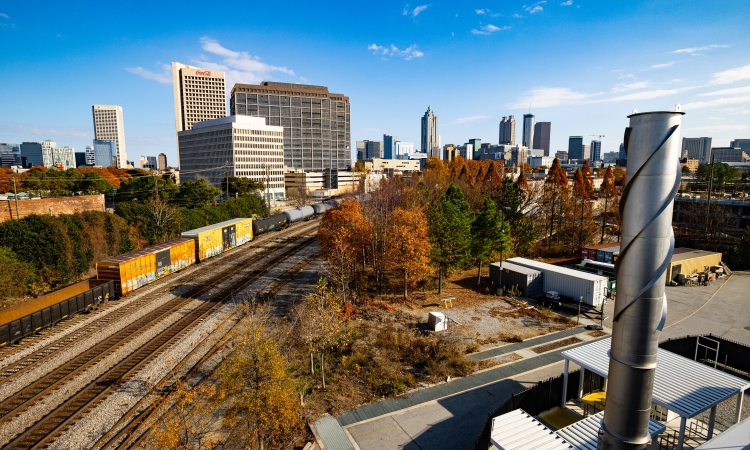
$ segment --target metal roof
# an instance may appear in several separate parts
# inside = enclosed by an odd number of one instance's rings
[[[541,273],[541,271],[505,261],[501,263],[501,269],[506,270],[510,270],[514,272],[528,275],[531,274],[536,275]]]
[[[574,447],[523,410],[518,409],[494,418],[492,426],[491,439],[492,444],[500,450],[561,450],[576,449]]]
[[[701,250],[697,250],[685,248],[676,249],[675,253],[670,261],[673,263],[686,260],[707,257],[714,257],[718,255],[719,259],[723,255],[720,253]],[[681,251],[677,254],[677,250]]]
[[[540,270],[544,270],[551,271],[571,276],[577,278],[595,281],[602,281],[607,282],[609,278],[589,273],[554,265],[541,262],[524,258],[514,257],[505,261],[510,263]]]
[[[749,388],[750,384],[746,381],[671,352],[659,348],[657,352],[657,365],[655,376],[653,394],[653,402],[675,412],[683,417],[690,418],[735,395]],[[611,338],[607,338],[561,352],[561,356],[603,377],[608,378],[609,359],[608,352],[611,346]]]
[[[580,450],[597,450],[598,433],[604,416],[604,412],[600,412],[596,414],[583,419],[575,423],[556,431],[557,434]],[[665,425],[653,419],[649,419],[649,433],[652,438],[662,433],[667,429]]]
[[[748,449],[748,443],[750,443],[750,419],[747,419],[734,425],[705,443],[699,446],[696,450],[744,450]]]

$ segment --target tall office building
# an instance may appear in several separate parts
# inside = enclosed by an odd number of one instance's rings
[[[365,159],[370,159],[377,158],[384,159],[383,152],[384,154],[383,147],[383,141],[366,141],[365,155]]]
[[[397,136],[393,136],[384,134],[383,137],[383,159],[396,159],[396,152],[395,145],[398,140]]]
[[[429,105],[428,109],[421,120],[421,151],[428,154],[428,156],[441,157],[441,152],[440,139],[438,133],[438,118]]]
[[[506,117],[505,115],[502,119],[499,125],[499,145],[515,145],[516,139],[516,123],[513,115]]]
[[[157,158],[153,156],[141,156],[140,159],[140,168],[148,170],[156,170],[157,168]]]
[[[218,70],[209,70],[173,62],[172,71],[176,128],[177,132],[191,129],[194,123],[226,116],[226,99],[225,72]]]
[[[120,168],[124,168],[128,165],[125,141],[123,114],[122,107],[115,105],[101,105],[93,104],[92,109],[95,133],[94,139],[99,140],[114,140],[116,147],[116,167]]]
[[[194,123],[192,129],[178,132],[179,158],[178,162],[183,180],[195,180],[202,176],[212,185],[221,188],[225,175],[248,178],[265,183],[265,198],[280,198],[284,196],[284,160],[283,139],[284,129],[279,126],[268,126],[264,117],[232,116]]]
[[[91,165],[98,167],[108,167],[116,165],[116,142],[112,140],[94,140],[93,143]]]
[[[750,154],[750,139],[736,139],[732,141],[731,140],[730,147],[733,148],[739,148],[746,152]]]
[[[158,156],[158,170],[166,170],[168,166],[167,163],[167,158],[166,154],[162,153],[161,152]]]
[[[535,116],[532,114],[524,114],[523,119],[523,136],[522,145],[528,148],[531,148],[533,144],[534,130],[534,124]]]
[[[624,143],[621,143],[619,149],[618,155],[618,159],[623,159],[627,158],[627,155],[626,155]]]
[[[414,143],[412,142],[395,141],[395,152],[396,150],[395,157],[397,159],[409,159],[409,155],[415,152]]]
[[[597,162],[602,161],[601,141],[596,140],[592,140],[590,147],[590,162],[594,163]]]
[[[551,126],[551,122],[538,122],[534,125],[533,144],[532,149],[540,149],[544,150],[544,156],[550,156],[550,146]]]
[[[368,140],[364,140],[360,141],[356,141],[356,159],[358,160],[362,160],[366,159],[366,147]]]
[[[584,155],[583,136],[570,136],[569,139],[568,155],[569,159],[576,160],[583,160],[587,158]]]
[[[302,169],[307,172],[319,172],[325,169],[336,169],[343,170],[351,167],[350,127],[350,109],[349,98],[341,94],[330,93],[328,87],[274,82],[263,82],[258,85],[236,84],[232,89],[230,99],[230,110],[232,115],[246,115],[266,118],[269,126],[283,126],[283,142],[284,164],[295,169]]]
[[[683,137],[682,146],[682,156],[691,159],[698,159],[701,164],[711,163],[710,162],[712,138],[708,137],[690,138]]]
[[[44,162],[42,148],[42,144],[37,142],[23,142],[20,146],[21,155],[22,159],[26,161],[25,167],[42,166],[44,165]]]
[[[750,161],[750,156],[744,151],[740,148],[723,147],[711,148],[711,154],[714,158],[714,163],[741,162],[745,162]]]

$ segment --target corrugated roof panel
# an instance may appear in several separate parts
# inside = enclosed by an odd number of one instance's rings
[[[491,443],[501,450],[566,450],[575,448],[559,436],[521,409],[518,409],[494,418],[491,435]]]
[[[541,273],[540,271],[526,267],[516,264],[511,263],[507,261],[501,263],[501,269],[508,269],[518,273],[526,274],[527,275],[532,274],[536,275]]]
[[[597,446],[598,434],[604,416],[604,412],[599,412],[580,421],[556,431],[556,433],[569,443],[581,450],[596,450]],[[650,419],[649,424],[649,433],[652,438],[662,433],[666,430],[666,426],[657,421]]]
[[[717,404],[749,388],[750,384],[746,381],[671,352],[659,348],[657,352],[657,367],[654,381],[653,402],[685,417],[691,418]],[[611,337],[562,352],[562,357],[606,378],[608,374],[609,362],[608,352],[611,346]]]
[[[248,218],[235,218],[237,219],[232,219],[214,224],[191,230],[186,231],[181,234],[183,236],[197,236],[198,233],[218,228],[221,228],[232,225],[247,219]]]

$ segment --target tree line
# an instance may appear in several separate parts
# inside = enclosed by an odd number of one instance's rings
[[[437,290],[441,293],[444,277],[453,271],[473,265],[477,268],[477,283],[481,282],[482,269],[489,261],[514,256],[575,256],[583,246],[615,239],[619,233],[619,186],[625,183],[624,171],[611,168],[602,171],[602,184],[598,191],[594,190],[593,173],[587,162],[573,173],[572,183],[557,158],[543,180],[529,181],[523,170],[515,180],[506,175],[502,161],[467,161],[459,157],[450,162],[430,158],[423,174],[382,180],[369,199],[361,204],[351,199],[324,215],[318,236],[321,247],[329,263],[329,275],[338,292],[345,297],[361,291],[368,280],[378,292],[397,284],[406,298],[410,289],[433,276],[437,277]]]

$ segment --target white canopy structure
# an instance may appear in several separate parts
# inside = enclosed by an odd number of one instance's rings
[[[494,418],[491,433],[491,441],[494,446],[501,450],[596,450],[599,430],[603,416],[603,412],[588,417],[569,426],[556,431],[552,431],[532,416],[520,409],[513,411]],[[665,430],[666,426],[652,419],[649,423],[649,432],[653,440]]]
[[[654,403],[678,414],[681,418],[678,450],[683,449],[686,421],[707,410],[711,409],[707,438],[712,439],[717,404],[737,395],[737,402],[735,423],[741,420],[743,392],[750,387],[750,383],[737,377],[722,372],[695,361],[662,349],[657,350],[657,367],[654,380],[653,399]],[[608,379],[609,359],[608,353],[611,346],[611,337],[565,351],[561,353],[565,361],[565,366],[562,399],[566,398],[567,379],[570,360],[581,367],[581,372],[578,399],[582,394],[583,371],[588,370]]]

